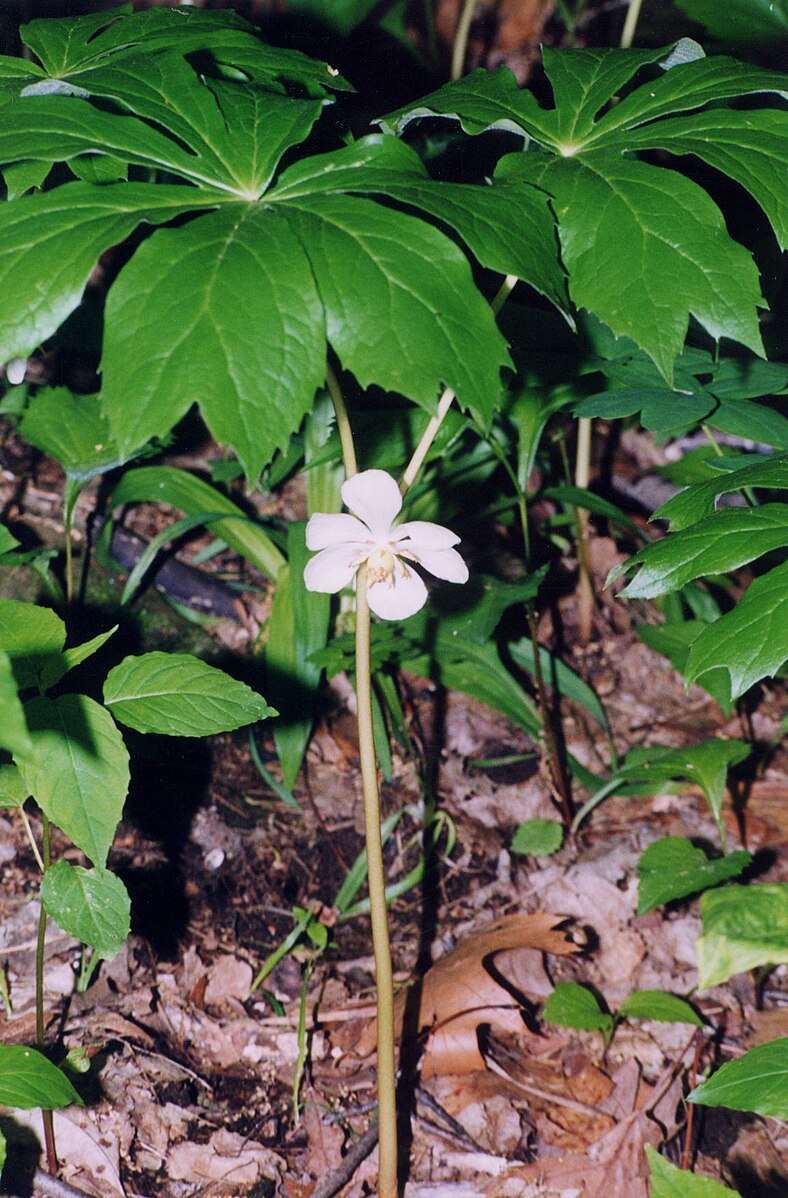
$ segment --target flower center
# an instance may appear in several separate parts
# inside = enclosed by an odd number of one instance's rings
[[[395,557],[388,549],[378,548],[367,558],[367,572],[368,586],[387,581],[393,586],[394,578]]]

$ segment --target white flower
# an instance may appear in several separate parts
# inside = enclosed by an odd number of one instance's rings
[[[354,475],[342,485],[342,499],[353,514],[316,514],[309,520],[306,530],[306,546],[317,553],[306,566],[303,577],[308,590],[335,594],[350,584],[361,563],[367,562],[367,596],[370,609],[383,619],[403,619],[418,612],[427,600],[427,589],[419,574],[407,564],[414,561],[438,578],[458,583],[467,582],[469,569],[454,547],[461,540],[451,530],[434,523],[422,521],[407,522],[395,527],[394,522],[402,507],[402,499],[396,480],[384,470],[372,469]]]

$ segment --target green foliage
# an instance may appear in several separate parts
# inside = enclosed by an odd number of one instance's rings
[[[41,1108],[51,1110],[77,1103],[83,1105],[80,1097],[65,1074],[35,1049],[20,1045],[2,1044],[0,1048],[0,1104],[21,1109]]]
[[[788,1119],[788,1037],[754,1047],[738,1060],[727,1062],[708,1079],[689,1094],[689,1101],[709,1106],[724,1106],[739,1110],[752,1111],[767,1117]]]
[[[655,841],[641,856],[638,864],[639,886],[638,916],[656,907],[708,889],[741,874],[752,861],[752,854],[743,850],[736,850],[722,857],[710,859],[703,850],[694,846],[686,838],[674,836]]]
[[[562,825],[557,820],[534,818],[523,823],[517,828],[511,842],[511,851],[521,855],[536,856],[548,856],[558,851],[563,842],[564,833]]]
[[[652,1146],[647,1144],[645,1150],[649,1168],[652,1198],[725,1198],[738,1193],[712,1179],[699,1176],[674,1166],[658,1153]]]
[[[687,1001],[676,996],[662,991],[649,990],[631,993],[618,1008],[618,1015],[630,1018],[639,1018],[663,1022],[676,1022],[687,1023],[703,1027],[703,1021],[694,1009]]]
[[[109,959],[117,955],[129,934],[130,926],[130,901],[125,886],[117,876],[101,867],[88,870],[61,860],[48,868],[42,881],[41,900],[48,914],[64,931],[93,948],[98,956]]]
[[[190,655],[159,652],[152,652],[135,657],[128,657],[110,671],[104,685],[104,703],[118,721],[138,731],[181,736],[205,736],[231,730],[276,714],[261,697],[240,681],[229,678],[225,673]]]
[[[747,887],[736,885],[705,893],[701,898],[703,930],[697,941],[699,986],[709,988],[725,981],[734,974],[764,966],[788,963],[788,883],[771,883]]]
[[[489,75],[479,70],[387,118],[385,127],[400,130],[417,117],[442,114],[459,120],[466,132],[476,134],[492,127],[521,131],[528,151],[533,143],[547,152],[507,155],[499,166],[495,177],[522,192],[535,185],[551,195],[573,303],[598,315],[617,336],[627,336],[650,355],[669,384],[673,382],[673,360],[681,350],[691,313],[713,338],[728,337],[761,353],[755,306],[760,302],[757,273],[747,252],[728,237],[721,213],[696,183],[672,172],[667,186],[662,168],[633,157],[633,151],[661,149],[673,154],[694,154],[743,185],[765,210],[784,244],[787,214],[779,179],[788,117],[777,108],[760,107],[742,112],[723,107],[726,100],[754,93],[786,94],[784,77],[723,58],[705,59],[700,46],[685,40],[663,51],[581,50],[543,52],[544,66],[553,91],[554,108],[541,108],[532,94],[520,91],[506,69]],[[638,86],[635,75],[651,67],[647,81]]]
[[[788,0],[729,0],[722,6],[715,0],[673,0],[688,17],[704,26],[710,34],[735,46],[745,52],[753,46],[777,46],[788,37]]]
[[[613,1032],[614,1020],[610,1014],[603,1010],[595,995],[585,987],[571,982],[559,982],[544,1005],[543,1018],[548,1021],[563,1026],[589,1031],[601,1031],[607,1034]]]

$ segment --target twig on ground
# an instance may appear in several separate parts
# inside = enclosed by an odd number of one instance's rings
[[[378,1124],[376,1120],[351,1148],[336,1167],[317,1185],[310,1198],[331,1198],[350,1181],[356,1170],[372,1151],[377,1143],[378,1139]]]

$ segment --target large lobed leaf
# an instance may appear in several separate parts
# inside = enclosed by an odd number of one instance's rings
[[[761,204],[782,242],[788,231],[783,173],[788,141],[788,115],[776,109],[763,107],[732,112],[718,108],[722,102],[753,93],[787,94],[784,77],[726,58],[705,59],[699,46],[685,40],[663,51],[581,50],[544,50],[544,66],[553,90],[554,107],[542,109],[531,94],[519,91],[506,69],[489,76],[479,71],[384,119],[388,131],[399,131],[417,117],[440,115],[458,119],[470,134],[497,127],[522,133],[529,151],[535,143],[547,152],[506,155],[495,174],[525,192],[536,185],[551,195],[573,302],[597,314],[616,334],[629,336],[650,355],[668,381],[672,381],[673,361],[683,343],[690,315],[695,317],[715,339],[730,337],[761,353],[756,310],[761,301],[757,273],[749,254],[728,236],[722,215],[701,188],[689,179],[630,156],[633,151],[656,148],[698,156],[738,181]],[[637,72],[647,69],[645,80],[638,86]],[[715,109],[693,112],[712,103]]]

